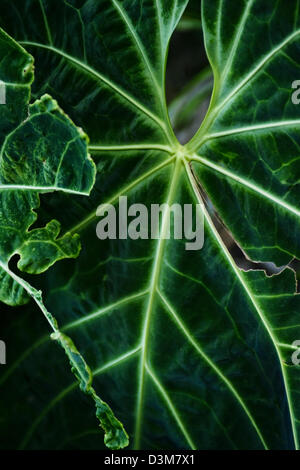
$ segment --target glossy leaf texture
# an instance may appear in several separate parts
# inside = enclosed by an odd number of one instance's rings
[[[292,342],[299,338],[299,296],[295,294],[295,276],[288,267],[277,276],[267,277],[263,271],[244,272],[238,269],[215,227],[209,208],[203,208],[206,221],[204,247],[197,251],[186,251],[184,240],[98,240],[96,236],[96,208],[103,203],[118,204],[119,196],[128,196],[128,203],[199,203],[204,189],[228,228],[249,257],[282,265],[299,256],[299,208],[298,108],[291,103],[291,85],[298,73],[297,56],[300,48],[298,1],[291,0],[288,9],[284,0],[202,1],[202,25],[207,52],[214,74],[214,92],[206,118],[196,136],[184,148],[177,142],[170,125],[165,101],[164,78],[169,39],[188,1],[176,0],[51,0],[17,0],[13,3],[3,0],[0,5],[0,25],[35,56],[37,71],[34,94],[51,93],[76,123],[80,124],[91,140],[90,148],[98,168],[96,185],[88,200],[68,194],[52,194],[43,205],[44,217],[62,208],[64,229],[81,235],[83,249],[78,259],[53,266],[41,279],[48,309],[55,312],[64,332],[70,332],[92,368],[96,386],[124,424],[131,437],[130,448],[159,449],[298,449],[299,406],[298,402],[299,366],[291,364]],[[32,313],[24,310],[24,318],[8,319],[7,338],[12,338],[12,328],[20,341],[13,360],[0,379],[6,433],[1,441],[3,446],[29,448],[102,448],[92,414],[38,325],[24,339],[19,332],[30,324]],[[48,367],[55,370],[55,380],[45,374],[45,359]],[[11,408],[9,395],[21,385]],[[17,431],[13,423],[22,409]],[[162,222],[163,231],[167,225],[166,213]]]

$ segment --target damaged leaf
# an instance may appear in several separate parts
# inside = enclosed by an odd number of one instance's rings
[[[96,208],[103,203],[118,204],[119,196],[128,196],[128,203],[202,203],[202,188],[231,234],[249,258],[256,262],[271,262],[278,266],[288,265],[292,259],[300,257],[299,216],[299,109],[291,101],[292,83],[299,75],[300,21],[298,0],[290,0],[288,9],[284,0],[202,0],[202,21],[205,46],[214,75],[214,88],[209,110],[200,129],[186,146],[179,145],[170,125],[165,101],[164,78],[169,40],[187,4],[188,0],[94,0],[13,1],[2,0],[0,7],[0,24],[36,57],[37,71],[34,94],[50,92],[90,137],[90,149],[98,168],[96,186],[90,197],[84,200],[71,194],[53,194],[44,209],[53,215],[60,204],[64,231],[80,233],[83,249],[78,259],[53,266],[43,277],[47,304],[60,320],[64,332],[71,332],[86,353],[96,382],[130,433],[132,449],[299,449],[300,404],[298,399],[299,367],[291,362],[294,341],[299,339],[299,296],[295,294],[295,275],[289,268],[270,278],[261,270],[243,271],[239,269],[219,233],[209,210],[203,205],[206,222],[204,247],[198,251],[185,251],[185,240],[98,240],[96,236]],[[14,363],[0,382],[4,399],[23,378],[24,368],[47,393],[26,405],[31,424],[24,418],[16,431],[13,416],[19,416],[21,405],[17,399],[5,417],[6,432],[1,445],[22,443],[24,448],[99,448],[99,437],[95,431],[93,418],[66,378],[56,353],[49,355],[51,346],[39,331],[33,331],[21,345]],[[42,356],[56,371],[55,383],[44,378]],[[33,387],[24,383],[21,394],[27,396]],[[68,417],[68,426],[56,416]]]
[[[79,381],[81,389],[92,397],[95,403],[100,424],[105,430],[105,441],[108,446],[114,449],[126,446],[129,441],[123,427],[115,417],[109,406],[98,397],[92,385],[92,374],[71,339],[61,333],[56,320],[43,304],[41,293],[9,269],[9,262],[14,255],[19,255],[18,269],[31,274],[42,273],[59,260],[67,258],[76,258],[80,250],[79,236],[70,233],[60,236],[60,223],[54,219],[43,228],[30,229],[37,218],[36,210],[39,206],[39,194],[48,192],[59,191],[74,194],[88,195],[94,183],[95,175],[95,166],[88,154],[87,148],[88,140],[86,135],[74,125],[58,106],[57,102],[47,95],[29,105],[31,85],[33,80],[33,58],[0,29],[0,76],[7,89],[6,102],[0,109],[1,118],[0,191],[0,222],[1,226],[0,239],[0,301],[12,306],[22,305],[32,298],[45,316],[54,332],[52,338],[57,340],[63,348],[69,358],[72,370]]]

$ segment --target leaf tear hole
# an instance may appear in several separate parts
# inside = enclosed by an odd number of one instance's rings
[[[267,277],[278,275],[286,269],[290,269],[294,272],[296,285],[295,290],[295,294],[300,294],[300,260],[295,258],[285,265],[281,266],[277,266],[274,262],[269,262],[255,261],[249,258],[248,256],[236,240],[219,215],[213,204],[194,171],[192,165],[190,165],[192,173],[196,182],[205,206],[218,233],[236,265],[241,270],[246,271],[263,271]]]

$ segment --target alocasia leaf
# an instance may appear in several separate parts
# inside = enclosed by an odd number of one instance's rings
[[[53,266],[43,278],[48,308],[56,313],[65,332],[70,332],[89,361],[102,396],[109,401],[131,435],[131,448],[264,449],[299,449],[299,367],[291,362],[294,341],[299,339],[299,296],[295,294],[295,275],[288,267],[277,276],[269,277],[262,271],[240,271],[214,225],[211,206],[203,206],[206,223],[204,247],[198,251],[186,251],[184,240],[98,240],[96,236],[96,208],[103,203],[118,204],[119,196],[128,196],[128,203],[200,203],[204,190],[225,224],[247,255],[256,261],[271,261],[278,265],[287,265],[292,258],[299,257],[299,110],[291,101],[292,83],[299,75],[300,21],[298,1],[268,0],[203,0],[202,5],[202,24],[207,53],[214,73],[214,89],[209,111],[199,131],[185,147],[179,144],[170,126],[165,99],[164,81],[168,42],[188,1],[174,0],[21,0],[11,2],[3,0],[0,5],[0,24],[35,56],[37,69],[35,94],[50,92],[91,138],[90,148],[98,167],[96,186],[90,197],[84,200],[73,195],[55,193],[43,206],[44,213],[51,214],[62,206],[64,229],[81,235],[83,249],[79,259]],[[44,337],[34,330],[23,342],[19,352],[0,380],[3,402],[16,383],[22,383],[22,395],[35,398],[26,401],[26,410],[16,432],[13,422],[21,407],[17,398],[10,410],[3,413],[6,430],[2,445],[30,448],[102,448],[92,417],[68,380],[57,355]],[[56,368],[55,381],[44,377],[45,362],[41,358],[47,358],[47,367]],[[15,336],[21,327],[16,321],[14,328]],[[23,377],[36,377],[27,384]],[[166,213],[162,225],[166,229]]]

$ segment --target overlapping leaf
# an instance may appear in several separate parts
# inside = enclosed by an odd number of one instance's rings
[[[111,402],[130,433],[133,448],[218,448],[249,449],[298,447],[299,406],[297,399],[300,368],[291,364],[292,342],[299,337],[299,298],[295,293],[294,273],[288,269],[270,279],[260,271],[245,273],[238,269],[215,228],[209,211],[205,209],[206,227],[204,248],[197,252],[186,252],[183,240],[96,240],[96,207],[103,202],[117,203],[120,195],[128,195],[128,203],[200,202],[200,185],[205,189],[226,224],[247,254],[254,259],[286,264],[299,253],[299,215],[298,108],[291,103],[291,84],[298,74],[297,54],[300,46],[298,3],[266,0],[234,1],[204,1],[202,15],[207,52],[214,72],[215,86],[210,109],[200,130],[187,146],[181,148],[170,128],[164,96],[164,72],[169,39],[187,2],[154,0],[16,1],[12,4],[4,0],[0,6],[0,24],[35,55],[37,63],[36,93],[51,92],[91,137],[91,146],[99,170],[95,189],[88,200],[83,201],[73,196],[55,194],[44,206],[45,213],[55,213],[58,204],[64,204],[64,228],[81,234],[84,249],[78,260],[51,268],[44,280],[47,291],[47,303],[74,338],[92,365],[96,382],[101,384],[102,396]],[[45,391],[26,403],[26,411],[13,440],[27,448],[100,448],[99,437],[93,430],[94,421],[69,381],[55,353],[48,360],[49,367],[55,367],[56,382],[44,376],[42,357],[47,357],[50,346],[34,332],[23,343],[23,349],[1,380],[3,396],[26,375],[36,376],[36,384],[22,385],[22,395],[31,396],[33,387]],[[4,423],[12,422],[13,411],[5,414]],[[19,414],[21,405],[17,399],[13,409]],[[28,427],[28,415],[35,417]]]
[[[99,398],[92,386],[92,374],[85,361],[69,337],[61,333],[56,320],[43,304],[41,293],[10,269],[9,262],[14,255],[19,255],[18,269],[35,274],[45,271],[59,259],[77,257],[80,249],[79,236],[68,233],[59,239],[60,225],[55,219],[48,223],[45,228],[29,229],[36,220],[38,215],[32,210],[39,206],[39,193],[59,190],[70,193],[88,195],[94,183],[95,167],[87,152],[87,137],[80,129],[76,128],[69,118],[60,110],[56,102],[48,95],[44,95],[41,100],[29,105],[31,84],[33,79],[33,58],[0,29],[0,73],[5,99],[1,111],[0,197],[0,217],[1,225],[0,248],[0,299],[7,304],[12,306],[24,304],[32,297],[48,321],[54,332],[52,338],[58,341],[65,351],[82,390],[93,398],[96,406],[96,414],[105,432],[105,441],[108,447],[119,448],[127,445],[128,439],[123,427],[114,416],[108,405]]]

